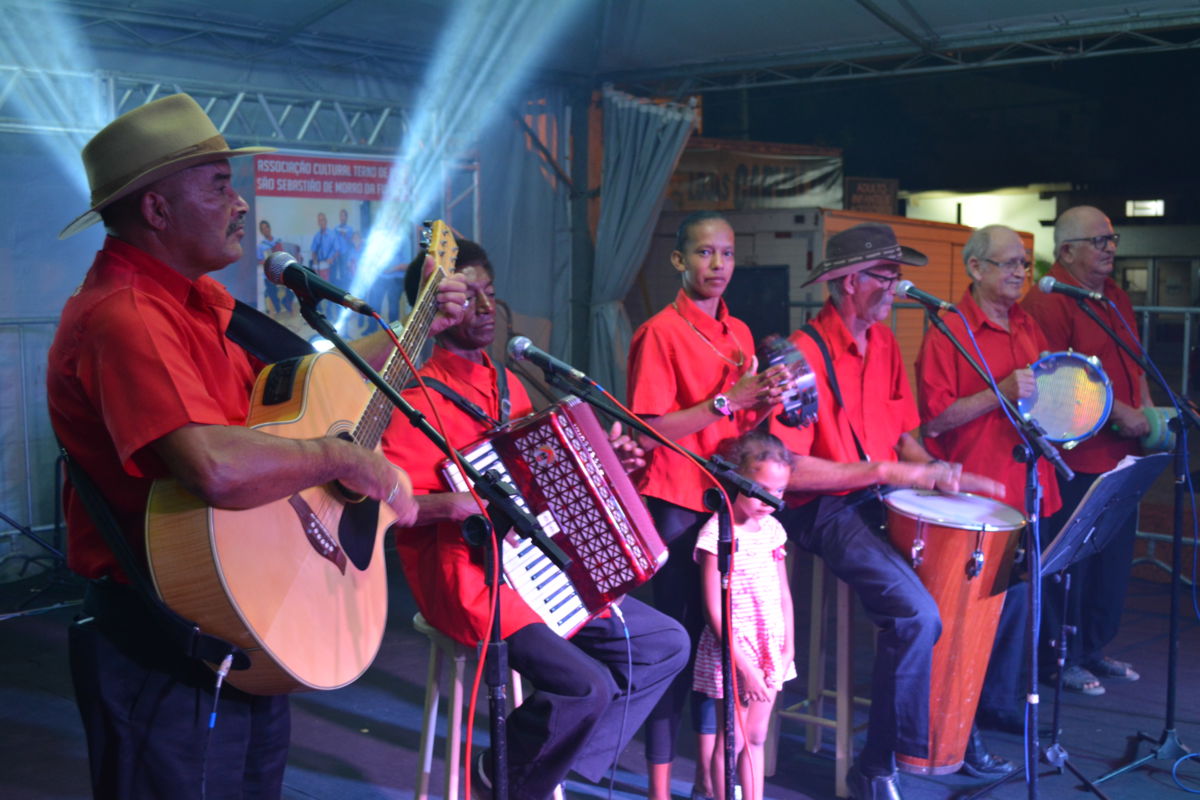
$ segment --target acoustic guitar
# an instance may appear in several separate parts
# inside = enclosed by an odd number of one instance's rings
[[[248,669],[231,671],[227,680],[241,690],[256,694],[278,694],[315,689],[334,689],[351,683],[367,669],[379,649],[386,621],[387,593],[383,551],[384,531],[395,519],[388,507],[370,499],[354,502],[334,485],[317,486],[253,509],[231,510],[209,507],[173,480],[159,480],[152,486],[146,516],[146,542],[151,574],[160,597],[173,610],[245,650],[252,663]],[[394,408],[342,355],[332,351],[279,362],[260,372],[252,394],[247,426],[268,434],[296,439],[338,435],[368,449],[377,448]],[[422,351],[436,312],[436,286],[453,268],[458,246],[444,222],[428,223],[426,248],[438,267],[422,288],[401,339],[403,349],[414,356]],[[412,375],[400,354],[394,351],[381,373],[391,386],[399,389]]]

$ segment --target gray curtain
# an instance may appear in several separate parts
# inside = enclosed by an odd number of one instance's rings
[[[511,116],[499,117],[489,131],[478,140],[482,202],[480,239],[496,269],[496,292],[516,313],[550,320],[550,350],[567,353],[569,344],[571,230],[568,215],[569,187],[557,180],[536,150],[528,144],[526,131]],[[567,153],[566,108],[565,93],[558,89],[546,89],[535,101],[514,105],[515,114],[543,114],[558,122],[552,128],[558,153]]]
[[[645,258],[660,213],[668,182],[695,124],[695,111],[687,106],[655,104],[606,88],[603,95],[603,156],[600,217],[598,223],[589,328],[591,339],[588,373],[618,397],[625,397],[626,361],[632,331],[622,300],[627,294]]]

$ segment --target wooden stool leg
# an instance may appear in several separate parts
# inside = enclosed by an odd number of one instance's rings
[[[473,720],[464,720],[465,673],[466,657],[460,648],[453,654],[453,677],[448,718],[448,726],[446,764],[446,787],[445,796],[446,800],[459,800],[459,791],[460,768],[462,757],[463,724],[473,724]]]
[[[823,716],[825,681],[824,635],[826,613],[825,594],[825,579],[826,567],[821,559],[814,556],[812,560],[811,595],[811,605],[809,639],[809,655],[807,697],[809,702],[809,713],[819,717]],[[806,749],[811,752],[818,752],[821,747],[821,727],[814,723],[808,723],[806,727]]]
[[[441,689],[441,675],[443,655],[440,649],[431,643],[427,676],[426,693],[424,705],[423,722],[418,754],[419,772],[414,800],[427,800],[431,781],[433,748],[436,740],[437,715]]]
[[[849,584],[837,580],[836,592],[837,636],[836,653],[836,717],[837,723],[835,733],[835,792],[838,797],[849,797],[847,775],[853,757],[854,711],[852,633],[852,599]]]

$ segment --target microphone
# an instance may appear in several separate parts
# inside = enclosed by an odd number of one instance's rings
[[[954,310],[953,305],[915,287],[911,280],[903,280],[897,285],[896,292],[929,307],[944,310]]]
[[[1090,299],[1103,302],[1106,298],[1100,293],[1058,281],[1048,274],[1038,281],[1038,288],[1044,293],[1057,293],[1078,299]]]
[[[374,309],[365,301],[328,282],[315,272],[301,265],[291,254],[284,252],[275,252],[266,258],[263,264],[265,276],[272,283],[285,286],[303,299],[314,300],[328,300],[336,304],[361,314],[374,315]]]
[[[522,336],[516,336],[509,340],[507,347],[508,356],[516,360],[528,360],[547,373],[564,376],[579,382],[595,385],[595,382],[579,370],[547,353],[534,345],[528,337]]]

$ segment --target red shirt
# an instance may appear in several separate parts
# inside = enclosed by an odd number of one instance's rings
[[[996,498],[1018,509],[1024,510],[1026,466],[1012,458],[1012,450],[1022,440],[1001,409],[997,408],[937,437],[925,437],[924,444],[933,455],[944,460],[962,463],[965,471],[987,476],[1002,483],[1006,490],[1005,496]],[[1009,331],[991,321],[975,301],[968,288],[958,306],[967,321],[986,362],[998,382],[1017,369],[1026,368],[1048,349],[1046,338],[1034,320],[1015,303],[1009,310]],[[939,416],[957,400],[973,395],[988,388],[984,380],[962,357],[948,338],[931,326],[926,331],[916,366],[919,409],[922,421],[927,422]],[[1049,516],[1062,506],[1053,465],[1041,458],[1037,464],[1042,493],[1041,516]],[[942,316],[951,332],[969,351],[973,352],[962,318],[951,312]]]
[[[856,433],[871,461],[897,461],[896,447],[902,434],[917,428],[919,420],[898,344],[892,331],[885,325],[877,323],[867,329],[867,352],[862,353],[831,301],[827,301],[812,323],[824,340],[829,351],[845,407],[836,404],[823,356],[815,342],[799,329],[789,338],[802,352],[814,374],[818,396],[818,418],[809,428],[787,428],[772,416],[769,429],[794,452],[841,463],[861,461],[854,437]],[[806,503],[816,495],[794,492],[786,498],[790,505]]]
[[[754,347],[752,334],[744,322],[729,315],[725,302],[720,300],[716,318],[702,312],[681,289],[673,302],[638,328],[632,339],[628,362],[628,396],[630,409],[639,416],[656,417],[697,405],[729,390],[753,365]],[[636,484],[640,493],[697,511],[704,511],[702,492],[713,485],[698,467],[668,448],[660,446],[650,452],[647,465]],[[758,418],[757,412],[743,410],[715,419],[699,432],[677,439],[678,444],[704,458],[713,455],[723,440],[736,437],[752,427]]]
[[[67,301],[48,357],[47,376],[50,419],[56,434],[108,501],[135,553],[144,558],[144,514],[151,481],[169,476],[166,468],[147,445],[187,424],[244,425],[249,407],[249,398],[259,364],[225,336],[235,302],[222,286],[206,275],[193,282],[164,263],[125,242],[109,236],[78,291]],[[64,488],[69,566],[88,579],[111,575],[124,579],[115,559],[69,483]]]
[[[432,626],[469,647],[488,637],[489,587],[485,584],[482,549],[467,545],[458,522],[445,522],[434,525],[394,529],[397,549],[408,582],[420,611]],[[383,438],[384,455],[408,472],[417,495],[449,491],[440,468],[446,456],[425,436],[411,427],[404,415],[397,413]],[[437,346],[428,362],[419,371],[420,376],[437,379],[497,419],[501,409],[495,364],[485,355],[485,364],[476,363]],[[452,446],[461,449],[482,439],[489,427],[431,388],[429,392],[439,416],[435,416],[420,387],[414,387],[401,394],[435,426],[444,425],[442,431]],[[500,590],[502,638],[542,619],[505,583]],[[531,401],[516,375],[507,373],[513,420],[533,412]]]
[[[1141,408],[1141,369],[1106,332],[1081,310],[1075,300],[1065,295],[1031,291],[1022,302],[1023,307],[1039,324],[1046,336],[1051,351],[1058,352],[1070,349],[1082,354],[1096,356],[1112,384],[1113,398],[1135,408]],[[1140,454],[1141,449],[1137,440],[1119,436],[1105,423],[1094,435],[1063,454],[1065,461],[1073,470],[1087,474],[1099,474],[1112,469],[1124,456]],[[1136,330],[1136,319],[1128,295],[1110,279],[1106,279],[1102,294],[1116,305],[1131,330]],[[1091,308],[1125,341],[1137,352],[1138,344],[1130,338],[1119,318],[1107,302],[1087,301]],[[1061,282],[1077,286],[1081,284],[1057,262],[1048,274]]]

